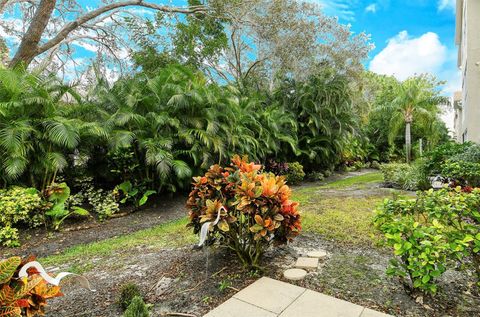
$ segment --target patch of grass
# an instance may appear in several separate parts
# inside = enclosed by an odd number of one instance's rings
[[[359,187],[370,184],[375,183],[379,183],[383,182],[383,174],[380,172],[373,172],[362,175],[350,177],[332,182],[320,187],[321,188],[337,189],[349,187]]]
[[[194,242],[196,238],[191,229],[186,228],[188,221],[186,217],[182,219],[159,225],[155,227],[143,230],[130,234],[101,241],[69,248],[64,252],[60,254],[47,257],[39,260],[46,265],[60,265],[68,263],[78,259],[90,259],[100,256],[108,256],[120,250],[126,250],[141,246],[148,246],[149,248],[178,247],[187,245]],[[84,271],[89,269],[87,268],[77,266],[75,271]]]
[[[340,253],[333,256],[324,267],[318,276],[317,280],[321,288],[325,290],[327,294],[334,295],[340,293],[347,294],[351,292],[355,297],[364,298],[376,298],[380,295],[383,297],[389,289],[384,287],[389,285],[383,278],[384,273],[382,269],[378,270],[371,266],[379,259],[372,259],[367,256],[352,254],[342,254]]]
[[[300,205],[308,204],[311,200],[313,196],[314,197],[319,194],[318,193],[320,189],[320,187],[316,186],[318,187],[310,187],[298,189],[293,191],[292,194],[292,200],[293,200],[300,203]]]
[[[373,215],[373,210],[383,201],[383,197],[367,197],[363,198],[353,197],[333,197],[329,198],[323,198],[312,203],[301,206],[302,216],[302,227],[305,232],[318,234],[328,239],[341,243],[357,245],[370,245],[374,246],[378,240],[376,237],[376,232],[372,224]]]

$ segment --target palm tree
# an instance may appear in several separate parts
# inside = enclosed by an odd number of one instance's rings
[[[67,155],[72,153],[83,138],[91,134],[105,135],[104,131],[96,124],[86,124],[81,120],[71,115],[77,108],[81,107],[80,98],[72,88],[59,82],[54,76],[40,77],[21,70],[10,70],[0,69],[0,154],[1,160],[0,173],[5,185],[17,182],[25,183],[43,189],[53,181],[57,173],[67,166]]]
[[[408,164],[411,160],[411,149],[412,145],[411,132],[412,124],[415,122],[421,125],[425,125],[436,120],[439,112],[439,105],[446,100],[440,96],[436,88],[438,84],[434,79],[425,75],[418,76],[410,78],[399,84],[396,91],[397,96],[392,103],[383,107],[382,110],[391,113],[389,138],[389,142],[392,143],[394,138],[397,136],[401,128],[405,125],[405,141],[406,161]]]
[[[298,124],[298,136],[299,158],[304,166],[308,168],[328,168],[338,163],[342,152],[350,137],[356,130],[356,125],[352,103],[352,98],[347,77],[336,73],[330,69],[325,70],[313,76],[304,82],[287,83],[277,91],[276,98],[280,99],[286,109],[292,113]],[[297,153],[292,153],[293,159]]]

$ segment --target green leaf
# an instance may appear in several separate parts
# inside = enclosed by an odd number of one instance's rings
[[[121,190],[124,194],[128,194],[132,188],[132,185],[130,181],[125,181],[117,186],[119,190]]]
[[[90,215],[88,211],[88,210],[82,208],[77,206],[73,206],[75,207],[72,207],[72,211],[76,214],[82,216],[88,216]]]
[[[152,194],[156,194],[156,191],[152,190],[149,190],[145,192],[139,201],[138,205],[141,206],[143,206],[147,201],[149,196],[154,195]]]
[[[424,275],[422,278],[422,283],[426,284],[427,283],[429,282],[431,278],[430,275],[426,274],[428,275]]]

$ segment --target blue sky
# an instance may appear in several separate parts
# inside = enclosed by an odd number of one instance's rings
[[[416,73],[430,72],[436,75],[439,79],[448,81],[443,88],[445,93],[450,94],[461,87],[460,74],[456,65],[457,49],[454,43],[455,25],[455,0],[313,0],[323,6],[327,14],[338,16],[342,23],[349,23],[355,32],[364,31],[370,35],[375,48],[370,54],[369,59],[365,64],[369,69],[376,72],[393,75],[402,80]]]
[[[427,72],[436,75],[439,80],[447,81],[442,88],[444,95],[451,96],[456,91],[461,89],[461,74],[457,66],[457,49],[454,42],[455,30],[455,0],[312,0],[307,0],[322,5],[327,15],[337,16],[342,23],[351,24],[352,30],[356,32],[365,32],[371,35],[371,41],[375,44],[375,48],[370,54],[369,59],[364,63],[367,68],[377,73],[392,75],[401,80],[413,75]],[[450,109],[444,113],[442,117],[446,123],[448,128],[453,129],[453,113]]]

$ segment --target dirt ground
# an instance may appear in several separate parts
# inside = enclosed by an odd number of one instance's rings
[[[170,313],[180,313],[201,316],[229,298],[239,290],[250,284],[263,274],[283,281],[283,270],[291,267],[298,256],[307,250],[326,249],[329,254],[327,260],[322,263],[318,272],[311,272],[304,281],[295,284],[397,316],[452,316],[467,317],[480,316],[480,297],[466,287],[459,287],[473,282],[467,275],[459,272],[448,272],[440,282],[440,292],[435,298],[427,297],[412,298],[395,280],[386,277],[385,271],[389,258],[389,254],[381,250],[339,247],[332,242],[323,240],[316,236],[302,235],[291,244],[268,252],[263,263],[265,272],[255,274],[244,271],[234,257],[225,252],[216,250],[194,250],[191,246],[177,249],[150,249],[146,246],[120,253],[108,258],[99,258],[94,261],[95,268],[85,274],[97,291],[91,292],[68,285],[64,286],[65,297],[51,300],[47,316],[53,317],[82,316],[102,317],[113,316],[121,316],[121,311],[117,303],[120,286],[128,282],[132,282],[140,286],[147,302],[152,304],[152,316],[166,316]]]
[[[90,292],[76,287],[71,280],[62,287],[66,296],[49,301],[47,317],[68,317],[72,316],[99,317],[122,316],[118,301],[120,286],[130,281],[140,286],[147,303],[151,305],[152,316],[171,316],[172,312],[201,316],[221,303],[263,275],[282,280],[283,270],[292,266],[298,256],[308,250],[325,249],[329,254],[317,272],[312,272],[298,285],[398,316],[427,316],[431,317],[450,316],[467,317],[480,316],[480,297],[468,272],[448,271],[440,281],[440,290],[435,298],[410,296],[398,282],[385,276],[385,272],[391,252],[379,248],[342,245],[313,234],[302,234],[291,244],[268,251],[264,258],[265,272],[253,273],[243,270],[235,257],[222,250],[211,248],[199,250],[189,246],[178,248],[158,248],[147,245],[138,246],[132,249],[119,251],[107,257],[97,257],[92,260],[75,259],[75,265],[88,264],[89,269],[85,274],[97,292]],[[186,214],[184,206],[185,197],[174,197],[157,206],[122,218],[113,219],[89,229],[55,233],[51,236],[37,231],[35,242],[27,241],[21,249],[14,250],[16,254],[36,253],[44,256],[60,252],[69,246],[97,241],[150,227],[174,219],[180,218]],[[344,197],[374,195],[383,190],[376,184],[368,184],[369,188],[347,189],[326,189],[312,192],[314,194]],[[69,263],[55,270],[67,269],[73,263]]]

